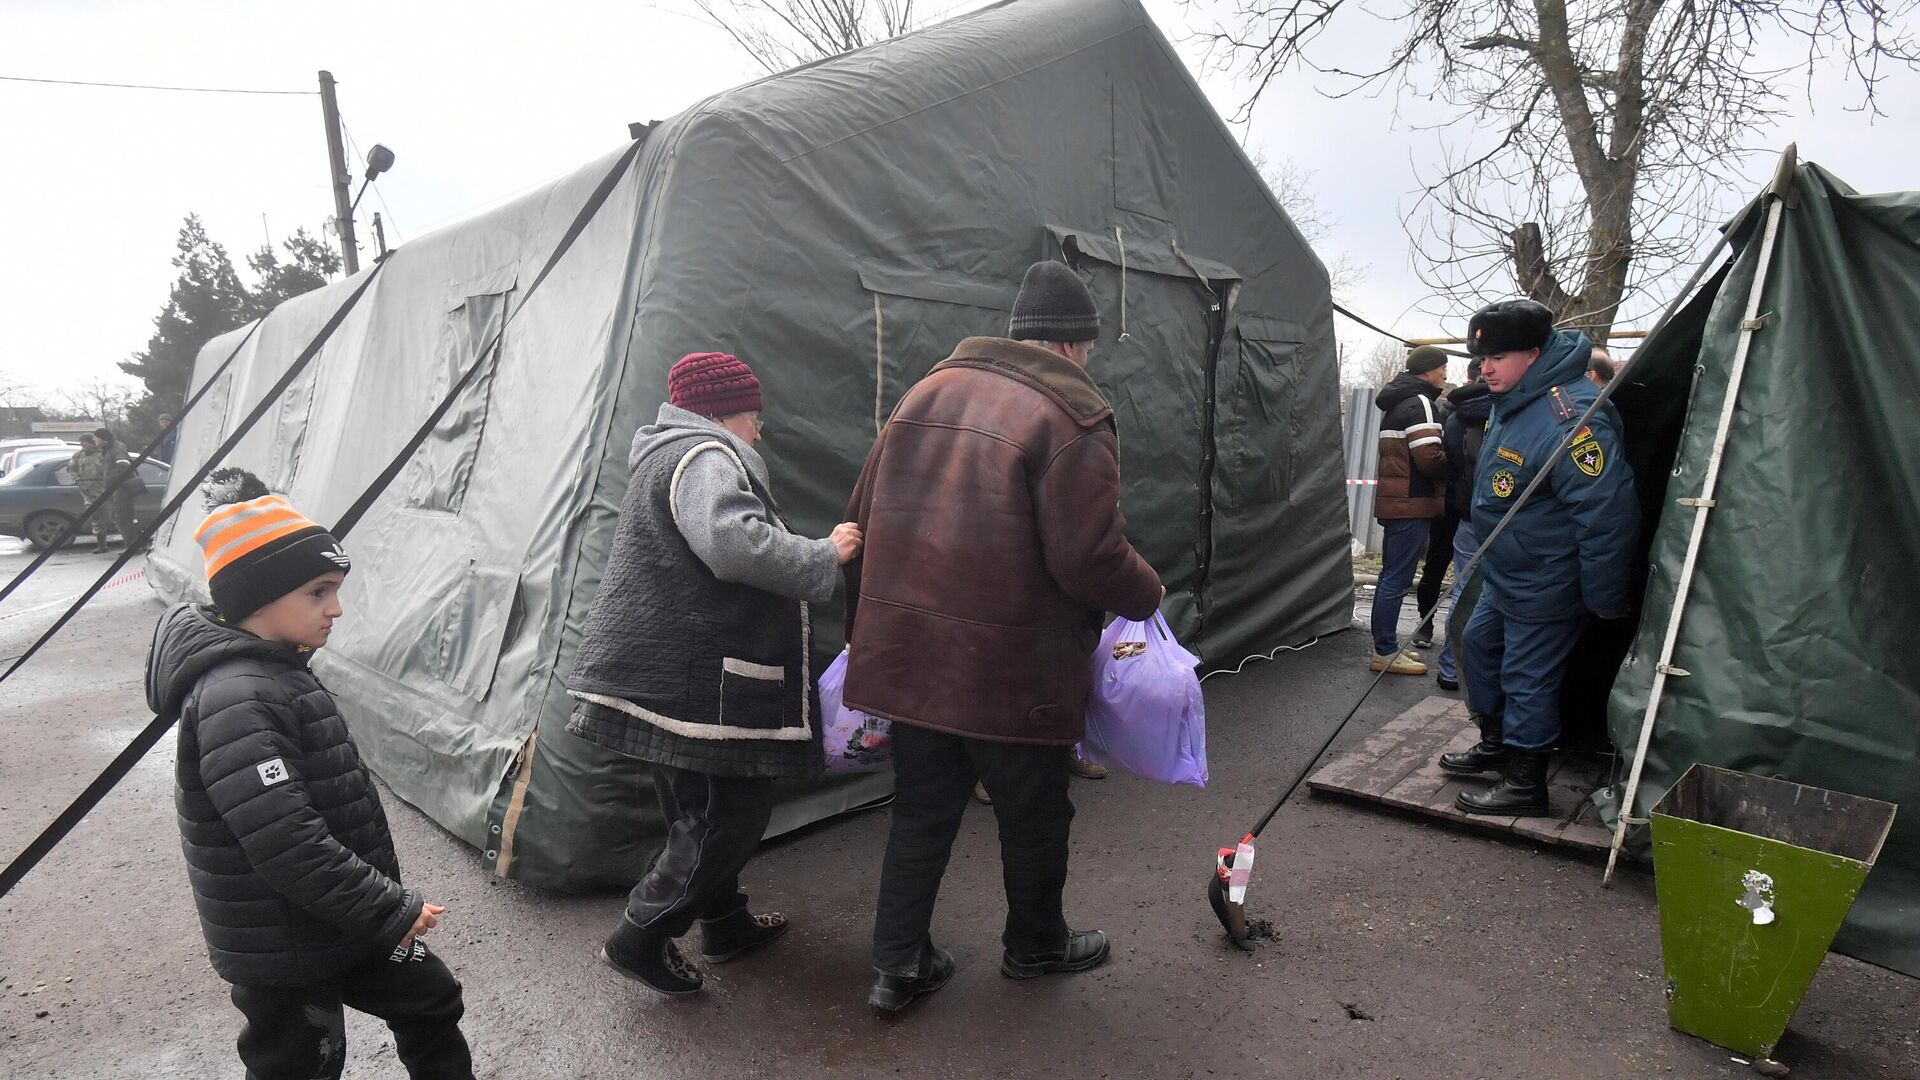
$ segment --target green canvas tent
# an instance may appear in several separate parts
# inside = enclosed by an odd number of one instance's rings
[[[1349,625],[1352,604],[1328,276],[1137,0],[1014,0],[918,33],[720,94],[638,133],[643,143],[599,210],[524,309],[520,300],[589,194],[621,160],[620,151],[507,205],[399,248],[312,365],[230,457],[327,522],[353,503],[473,360],[485,365],[349,540],[356,568],[344,592],[348,613],[315,668],[342,699],[367,760],[397,793],[479,850],[499,873],[555,887],[625,886],[637,877],[662,834],[644,770],[566,734],[565,680],[625,491],[628,441],[664,398],[667,368],[687,351],[719,349],[744,355],[764,379],[773,485],[796,529],[820,536],[836,521],[878,426],[904,391],[967,335],[1002,333],[1023,269],[1037,257],[1064,258],[1088,280],[1106,316],[1092,371],[1114,402],[1123,446],[1124,505],[1135,541],[1168,582],[1173,625],[1211,664],[1227,663]],[[197,466],[281,375],[360,278],[282,304],[245,343],[239,330],[209,344],[198,359],[196,387],[238,346],[236,362],[182,426],[178,463]],[[886,793],[888,775],[783,791],[772,831],[792,829]],[[149,574],[167,598],[201,595],[196,504],[162,534]],[[824,610],[815,619],[818,659],[839,649],[838,615]],[[499,348],[477,356],[504,324]]]
[[[1693,762],[1701,762],[1901,804],[1892,834],[1834,948],[1909,974],[1920,975],[1920,673],[1913,661],[1920,625],[1920,457],[1912,442],[1920,426],[1920,192],[1861,196],[1815,165],[1801,165],[1782,172],[1783,207],[1721,466],[1671,664],[1684,672],[1666,678],[1632,814],[1640,819]],[[1648,515],[1648,580],[1641,622],[1607,704],[1611,735],[1626,755],[1638,745],[1696,511],[1675,501],[1699,496],[1761,256],[1764,214],[1758,202],[1730,226],[1734,253],[1690,302],[1635,356],[1617,396]]]

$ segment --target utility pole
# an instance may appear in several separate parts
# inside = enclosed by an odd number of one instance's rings
[[[372,223],[376,238],[378,255],[376,257],[376,263],[382,260],[388,255],[388,250],[382,221],[380,213],[376,211],[372,216]]]
[[[349,193],[350,176],[347,170],[336,98],[334,78],[329,71],[321,70],[318,75],[330,166],[330,180],[336,206],[336,226],[346,273],[350,276],[360,270],[352,216],[352,205]]]

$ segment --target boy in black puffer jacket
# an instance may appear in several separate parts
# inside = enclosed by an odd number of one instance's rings
[[[445,911],[401,886],[393,841],[376,790],[332,697],[307,668],[310,652],[324,645],[341,610],[337,594],[350,563],[335,539],[247,472],[231,468],[214,474],[207,488],[210,515],[195,534],[205,554],[213,607],[178,605],[161,619],[148,660],[148,702],[159,714],[179,717],[176,802],[188,874],[214,969],[232,985],[231,998],[246,1018],[237,1046],[249,1080],[338,1078],[344,1068],[344,1006],[376,1015],[393,1030],[397,1055],[413,1078],[471,1080],[471,1057],[457,1023],[464,1011],[460,983],[419,940]]]

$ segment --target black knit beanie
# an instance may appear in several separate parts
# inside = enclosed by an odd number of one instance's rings
[[[213,605],[229,622],[236,623],[324,574],[350,570],[350,562],[337,541],[325,528],[299,514],[283,496],[273,495],[255,475],[234,467],[213,472],[203,490],[210,513],[194,534],[203,551]]]
[[[1438,368],[1444,368],[1449,361],[1446,351],[1435,345],[1422,345],[1411,350],[1406,358],[1405,371],[1415,375],[1421,375]]]
[[[1086,286],[1072,270],[1059,261],[1040,261],[1027,270],[1011,313],[1009,336],[1017,340],[1075,343],[1098,339],[1100,328],[1099,313]]]

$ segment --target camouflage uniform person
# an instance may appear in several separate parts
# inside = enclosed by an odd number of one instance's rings
[[[69,458],[69,471],[84,503],[90,506],[106,492],[111,464],[107,451],[101,447],[93,435],[82,435],[81,440],[82,449]],[[96,542],[93,551],[99,553],[107,551],[107,534],[115,529],[114,504],[117,500],[111,500],[96,511],[86,528],[93,533]]]

